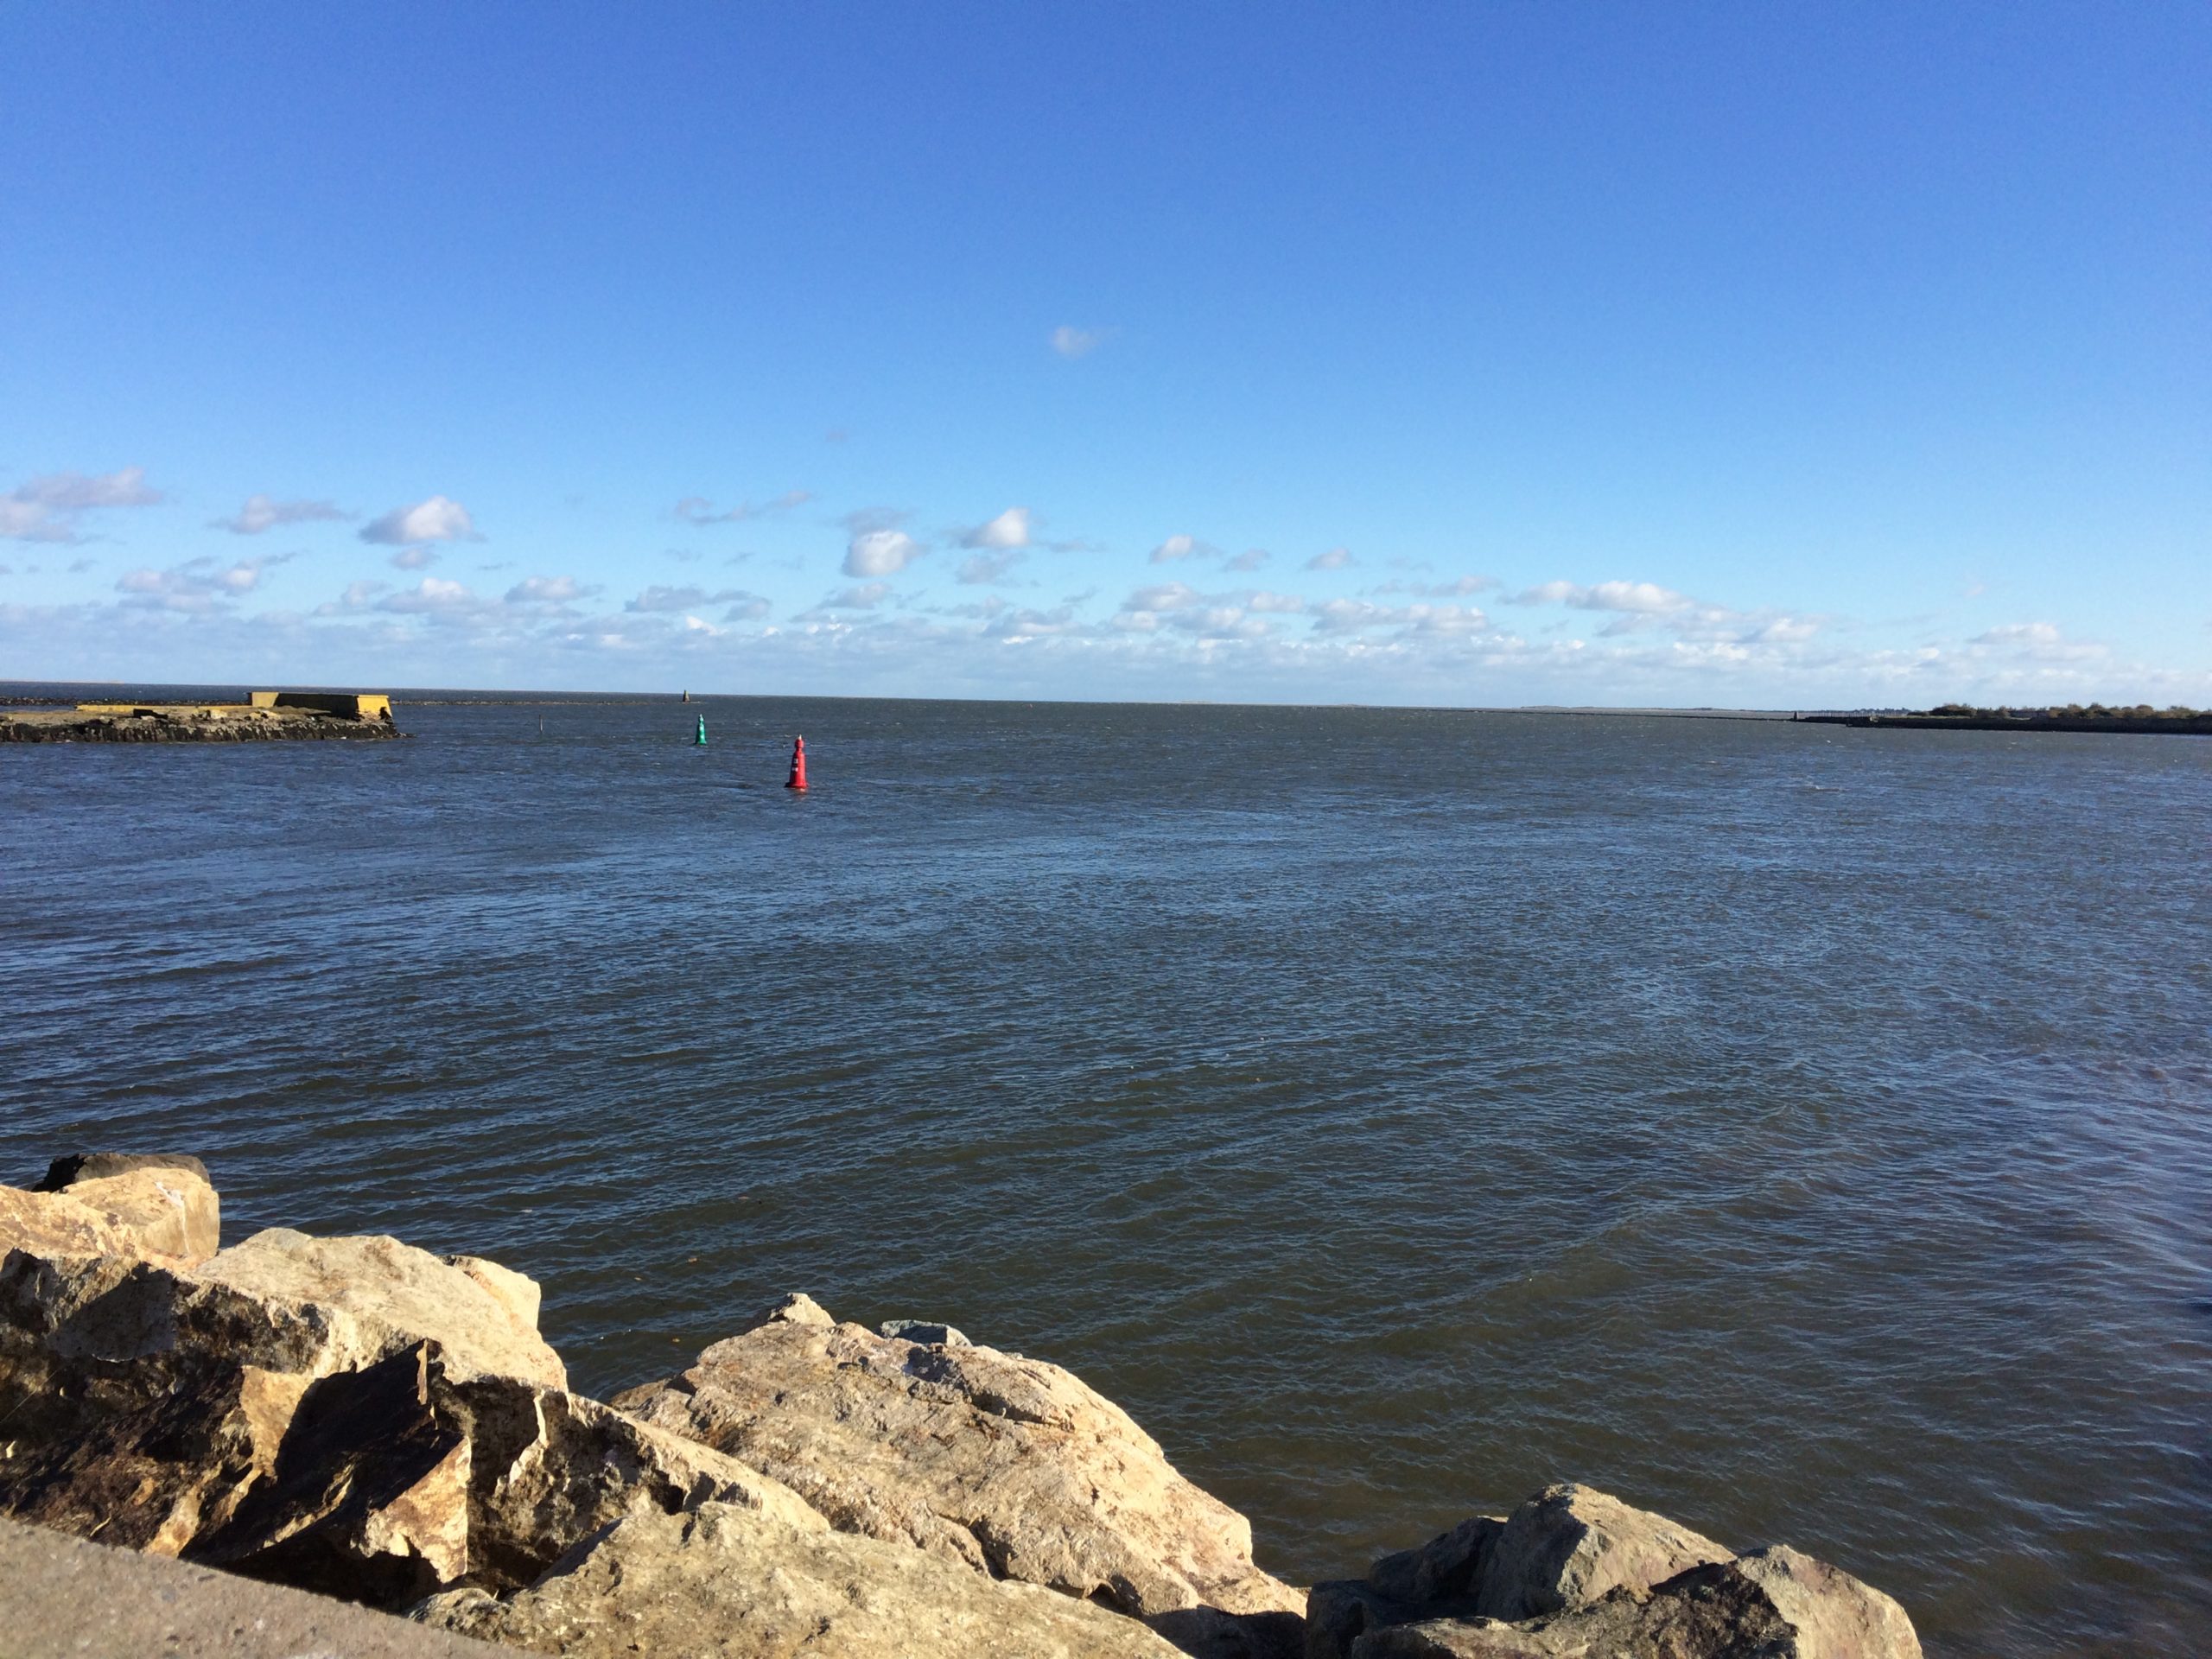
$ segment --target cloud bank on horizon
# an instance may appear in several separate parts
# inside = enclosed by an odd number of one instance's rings
[[[1315,10],[1262,32],[1229,15],[1007,16],[959,42],[899,8],[654,19],[577,10],[523,54],[491,18],[443,18],[438,54],[412,13],[150,25],[70,12],[0,17],[0,48],[47,66],[10,118],[50,164],[19,181],[0,303],[17,321],[0,423],[0,677],[1371,702],[1840,706],[2090,700],[2212,702],[2212,389],[2187,346],[2212,336],[2211,170],[2192,66],[2212,55],[2212,13],[2116,14],[2092,39],[2039,3],[1995,33],[1878,0],[1844,37],[1796,13],[1610,21],[1473,9],[1368,21]],[[927,143],[911,126],[917,85],[938,89]],[[468,65],[506,75],[494,108]],[[122,181],[149,211],[109,211]],[[256,204],[290,203],[281,236]]]
[[[37,604],[0,601],[0,631],[31,677],[221,680],[243,668],[326,679],[328,667],[383,684],[536,684],[590,690],[664,685],[929,695],[1245,696],[1262,701],[1548,702],[1776,706],[1950,700],[2026,701],[2205,696],[2212,676],[2137,662],[2045,619],[1998,623],[1967,633],[1887,644],[1862,620],[1716,603],[1646,580],[1552,578],[1510,588],[1487,572],[1431,576],[1433,562],[1399,556],[1380,562],[1397,574],[1374,581],[1341,543],[1305,559],[1300,571],[1339,590],[1281,591],[1238,581],[1253,564],[1184,531],[1118,556],[1085,542],[1053,587],[1118,563],[1126,591],[1096,588],[1027,603],[1000,591],[962,600],[958,588],[1036,588],[1044,580],[1017,574],[1033,547],[1034,512],[1019,505],[931,537],[893,527],[912,513],[873,506],[798,528],[780,594],[650,579],[658,555],[627,561],[628,586],[550,569],[499,584],[426,574],[409,583],[346,571],[345,543],[230,561],[209,555],[124,569],[102,594]],[[168,505],[182,492],[153,489],[135,465],[103,474],[42,474],[2,499],[26,505],[7,534],[31,544],[88,539],[96,509]],[[412,574],[439,556],[430,543],[488,542],[469,507],[435,494],[373,519],[353,540],[400,548],[386,563]],[[284,503],[257,493],[238,514],[208,525],[232,535],[346,518],[326,502]],[[831,567],[860,581],[805,598],[804,571]],[[1191,580],[1147,580],[1160,563],[1204,567]],[[957,569],[921,573],[930,556],[965,552]],[[1470,601],[1496,591],[1510,622]],[[741,524],[760,515],[745,511],[697,520]]]

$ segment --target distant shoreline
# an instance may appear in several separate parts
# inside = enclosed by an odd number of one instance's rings
[[[1793,723],[1842,725],[1847,727],[1933,730],[2189,735],[2212,735],[2212,716],[2164,718],[2155,717],[2073,715],[1954,715],[1875,714],[1802,714],[1793,717]]]

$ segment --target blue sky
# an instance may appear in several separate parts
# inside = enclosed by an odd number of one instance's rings
[[[1789,706],[2094,697],[2212,703],[2212,15],[2198,4],[1790,5],[253,7],[17,6],[0,12],[0,677],[1491,704],[1542,702]]]

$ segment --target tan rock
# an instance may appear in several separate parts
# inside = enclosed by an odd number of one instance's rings
[[[155,1165],[133,1169],[101,1179],[81,1179],[64,1189],[63,1194],[114,1217],[137,1241],[141,1251],[196,1263],[219,1249],[219,1198],[213,1185],[200,1173],[178,1166]]]
[[[360,1336],[363,1350],[351,1363],[368,1363],[427,1339],[435,1340],[450,1372],[514,1376],[558,1389],[566,1387],[565,1368],[535,1328],[536,1286],[520,1274],[472,1257],[463,1267],[384,1236],[316,1238],[288,1229],[271,1229],[219,1253],[197,1271],[196,1278],[271,1301],[315,1303],[343,1311]]]
[[[399,1606],[462,1580],[506,1591],[531,1583],[570,1548],[641,1504],[671,1513],[710,1501],[760,1514],[795,1530],[829,1531],[828,1523],[781,1484],[712,1450],[648,1427],[601,1403],[505,1376],[453,1376],[427,1344],[360,1370],[337,1373],[310,1384],[286,1433],[273,1471],[233,1507],[224,1525],[193,1540],[186,1558],[382,1606]]]
[[[762,1513],[709,1503],[679,1516],[646,1509],[633,1512],[533,1586],[503,1601],[471,1589],[440,1596],[416,1611],[419,1619],[442,1630],[569,1659],[793,1659],[801,1655],[832,1659],[1177,1659],[1178,1649],[1137,1622],[1031,1585],[988,1580],[945,1556],[845,1533],[794,1529]]]
[[[1620,1586],[1594,1603],[1516,1624],[1479,1618],[1430,1621],[1379,1628],[1355,1640],[1351,1659],[1921,1659],[1921,1648],[1907,1617],[1895,1601],[1834,1567],[1778,1545],[1735,1559],[1689,1568],[1647,1592]]]
[[[219,1199],[200,1162],[190,1157],[109,1154],[78,1155],[56,1160],[35,1191],[0,1187],[0,1254],[17,1247],[41,1254],[111,1255],[188,1263],[213,1254],[219,1243]]]
[[[1177,1473],[1149,1437],[1122,1411],[1062,1368],[982,1346],[919,1344],[831,1322],[813,1304],[797,1298],[776,1316],[702,1352],[693,1367],[671,1381],[616,1396],[614,1403],[650,1422],[725,1452],[789,1484],[841,1530],[914,1546],[984,1574],[1034,1583],[1146,1618],[1210,1607],[1229,1615],[1300,1614],[1304,1597],[1254,1565],[1249,1522]]]
[[[0,1514],[165,1554],[194,1552],[220,1534],[232,1554],[270,1548],[295,1532],[305,1534],[294,1554],[337,1554],[328,1571],[271,1567],[340,1593],[419,1594],[459,1569],[460,1547],[438,1542],[454,1483],[474,1479],[473,1465],[439,1465],[466,1437],[448,1423],[391,1459],[391,1468],[345,1475],[356,1500],[349,1510],[293,1486],[282,1522],[240,1524],[239,1505],[276,1478],[280,1446],[302,1468],[293,1419],[303,1401],[344,1397],[346,1389],[310,1387],[420,1347],[429,1334],[461,1350],[438,1372],[479,1378],[505,1366],[527,1372],[512,1391],[531,1399],[562,1370],[543,1340],[517,1328],[518,1287],[490,1274],[504,1300],[467,1273],[388,1240],[307,1241],[289,1234],[223,1253],[198,1274],[124,1255],[86,1256],[14,1248],[0,1266]],[[590,1479],[614,1490],[637,1471],[637,1455],[614,1447],[611,1465],[594,1454]],[[696,1484],[701,1448],[677,1442],[663,1459]],[[428,1562],[429,1581],[414,1567],[387,1574],[384,1557]],[[535,1572],[573,1539],[530,1552]],[[601,1522],[620,1509],[595,1497],[583,1507]],[[527,1447],[535,1428],[516,1440],[494,1475]],[[369,1444],[378,1438],[357,1425],[344,1430]],[[388,1492],[376,1480],[406,1476]]]
[[[104,1255],[134,1256],[141,1254],[137,1238],[120,1219],[65,1192],[39,1192],[0,1186],[0,1255],[16,1249],[43,1255],[94,1256]]]
[[[1568,1484],[1552,1486],[1516,1510],[1487,1551],[1476,1594],[1480,1615],[1514,1622],[1594,1601],[1618,1586],[1641,1592],[1694,1566],[1732,1559],[1726,1548],[1662,1516],[1638,1510],[1593,1488]]]
[[[307,1380],[359,1343],[343,1313],[312,1304],[273,1304],[129,1256],[39,1256],[18,1247],[0,1262],[0,1513],[130,1547],[170,1553],[228,1514],[252,1481],[269,1471]]]
[[[472,1255],[455,1255],[443,1258],[447,1264],[461,1270],[491,1294],[506,1311],[512,1322],[520,1332],[537,1335],[543,1294],[537,1282],[519,1272],[487,1259]]]
[[[1908,1614],[1895,1599],[1835,1567],[1777,1544],[1738,1557],[1734,1568],[1762,1591],[1781,1617],[1793,1627],[1795,1646],[1783,1659],[1920,1659],[1921,1648]]]

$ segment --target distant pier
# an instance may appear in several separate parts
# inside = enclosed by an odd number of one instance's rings
[[[391,701],[386,694],[255,691],[245,703],[119,702],[80,702],[70,709],[0,707],[0,742],[174,742],[303,740],[378,740],[399,737]]]

